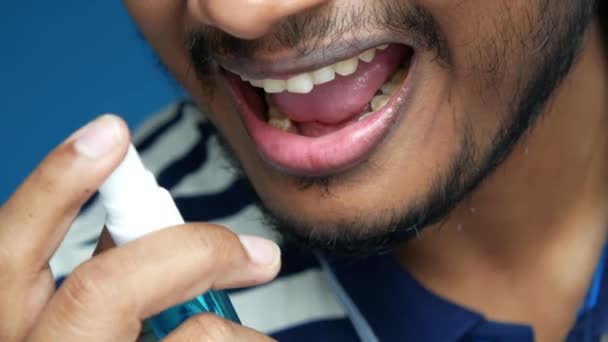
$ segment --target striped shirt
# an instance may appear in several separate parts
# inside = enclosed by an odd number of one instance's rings
[[[530,326],[489,321],[478,313],[450,302],[426,289],[404,270],[388,254],[354,260],[332,260],[283,245],[283,266],[277,278],[271,283],[255,287],[227,291],[243,324],[265,333],[281,341],[422,341],[439,342],[462,341],[533,341],[533,332]],[[277,236],[263,225],[260,212],[254,205],[252,199],[253,194],[247,180],[230,171],[230,166],[223,156],[214,127],[201,111],[189,102],[182,102],[171,106],[150,119],[134,135],[133,139],[146,165],[157,177],[159,184],[171,192],[186,222],[200,221],[221,224],[240,234],[258,235],[278,241]],[[85,206],[51,262],[51,267],[59,282],[80,263],[90,258],[104,223],[105,211],[94,196]],[[608,331],[608,289],[604,289],[604,257],[602,257],[585,303],[567,341],[599,341],[602,334]],[[153,341],[149,329],[144,328],[142,340]]]

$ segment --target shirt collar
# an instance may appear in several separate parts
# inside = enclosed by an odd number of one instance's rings
[[[423,287],[397,264],[395,260],[389,255],[381,255],[354,261],[350,260],[327,260],[330,269],[380,341],[402,340],[421,341],[455,341],[460,340],[472,330],[485,321],[482,315],[450,302],[432,293]]]
[[[525,326],[487,321],[481,314],[451,302],[427,290],[402,268],[391,255],[387,254],[358,260],[334,259],[322,259],[329,269],[378,338],[383,341],[388,340],[456,341],[475,334],[487,336],[507,333],[521,336],[532,335],[531,329]],[[597,264],[593,279],[575,325],[568,337],[568,341],[581,341],[608,333],[608,274],[605,270],[608,263],[608,242]]]

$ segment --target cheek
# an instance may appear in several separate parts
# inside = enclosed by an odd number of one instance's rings
[[[511,114],[518,90],[531,72],[529,53],[525,48],[534,29],[531,23],[539,21],[539,9],[541,0],[418,0],[418,4],[432,15],[446,43],[449,54],[449,63],[446,67],[449,72],[448,98],[458,121],[470,125],[477,141],[486,142],[494,135],[499,124]]]
[[[124,0],[124,4],[132,18],[147,41],[175,78],[188,89],[192,90],[196,89],[194,77],[188,73],[189,65],[187,52],[184,46],[189,20],[185,1],[163,0],[146,1],[136,0]]]

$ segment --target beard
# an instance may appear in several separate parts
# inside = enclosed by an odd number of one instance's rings
[[[517,144],[532,128],[561,82],[571,69],[579,54],[587,31],[594,14],[593,0],[573,1],[565,0],[562,6],[550,0],[543,0],[539,2],[542,14],[529,16],[536,20],[526,42],[521,43],[521,53],[528,65],[521,69],[515,89],[508,96],[510,103],[489,142],[482,147],[474,140],[474,123],[470,121],[463,125],[459,147],[452,157],[449,167],[433,179],[427,192],[419,196],[417,200],[402,203],[399,209],[379,211],[373,216],[357,214],[332,222],[299,217],[295,213],[270,207],[256,196],[258,206],[264,214],[266,223],[280,233],[286,243],[327,254],[362,256],[390,251],[391,246],[417,236],[423,229],[446,220],[457,205],[468,198],[509,156]],[[286,47],[309,49],[301,43],[312,41],[316,38],[330,36],[338,38],[346,32],[338,28],[370,26],[362,21],[371,14],[361,13],[348,16],[349,23],[337,26],[330,23],[340,21],[329,11],[323,14],[310,13],[288,19],[276,28],[272,39],[257,41],[243,41],[207,27],[192,34],[189,45],[194,67],[200,79],[210,85],[211,65],[211,51],[221,51],[225,54],[246,58],[258,50],[271,51]],[[375,25],[390,31],[414,33],[426,49],[436,51],[438,61],[449,67],[449,52],[441,31],[432,16],[421,8],[403,5],[396,1],[381,1],[391,9],[373,12]],[[324,193],[332,193],[333,183],[339,181],[340,174],[326,177],[293,177],[295,185],[301,188],[318,188]],[[498,60],[480,61],[487,63],[503,63],[500,51],[505,46],[494,46],[488,55]],[[237,169],[242,170],[227,140],[219,137]],[[493,79],[498,79],[513,71],[498,67],[493,69],[502,74],[488,76]],[[513,35],[510,47],[517,46],[519,37]]]

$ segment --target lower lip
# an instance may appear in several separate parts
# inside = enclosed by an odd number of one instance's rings
[[[242,82],[238,76],[225,71],[225,76],[242,115],[245,125],[261,156],[265,161],[286,173],[303,176],[325,176],[345,171],[361,163],[369,157],[390,132],[398,119],[406,109],[412,81],[416,66],[416,55],[411,60],[407,76],[400,88],[383,108],[374,114],[360,121],[356,119],[339,130],[320,137],[309,137],[282,131],[271,126],[261,118],[264,114],[256,112],[243,93]]]

